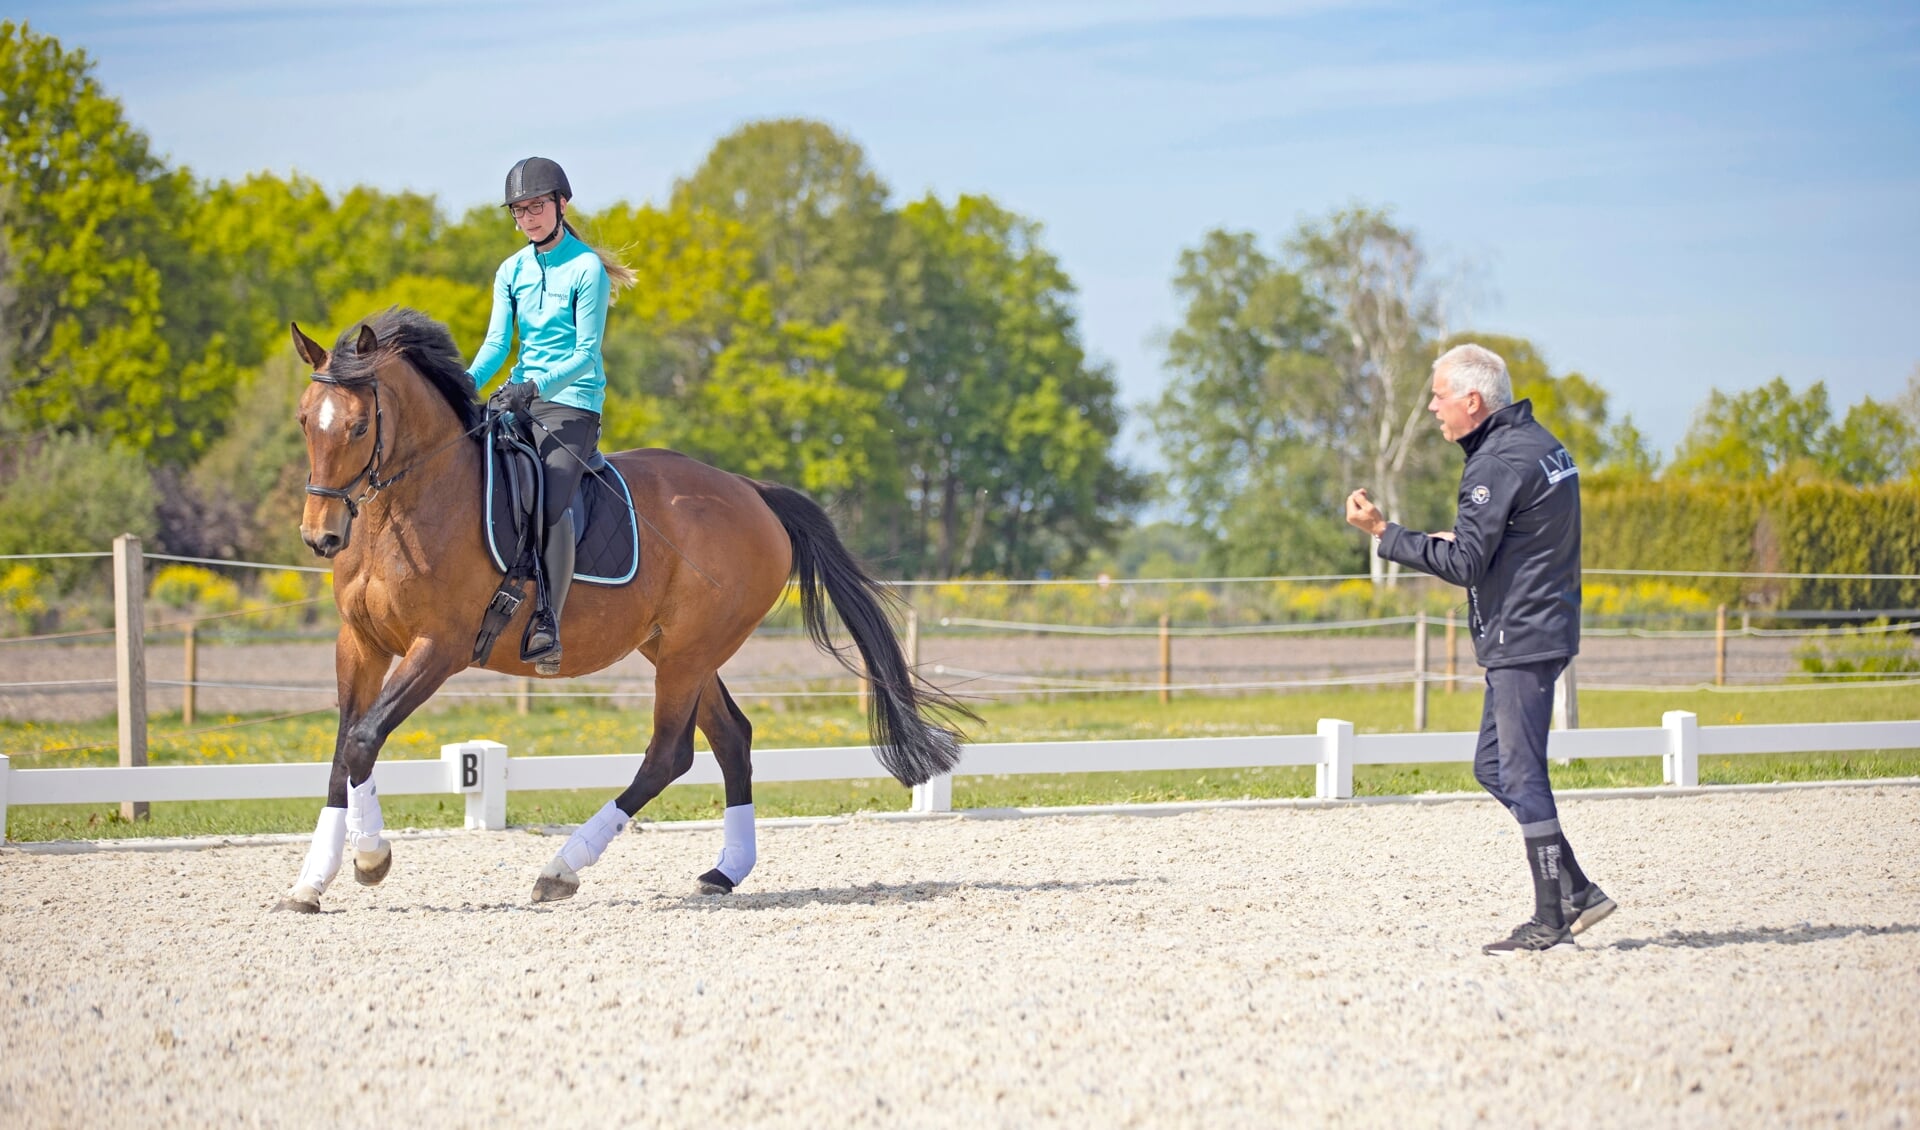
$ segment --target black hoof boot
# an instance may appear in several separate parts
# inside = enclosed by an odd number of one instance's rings
[[[723,873],[716,868],[700,876],[697,881],[699,894],[718,895],[730,894],[735,888],[735,884]]]

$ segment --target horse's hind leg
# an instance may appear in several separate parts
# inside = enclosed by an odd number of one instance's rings
[[[674,677],[665,669],[657,669],[652,735],[641,765],[631,785],[576,830],[536,879],[532,900],[537,903],[570,898],[579,888],[578,872],[596,862],[634,814],[692,766],[694,719],[700,695],[701,678]]]
[[[728,894],[749,875],[757,860],[750,762],[752,726],[716,675],[711,676],[701,696],[695,721],[712,747],[725,781],[726,806],[723,814],[724,844],[714,868],[698,878],[698,889],[705,894]]]

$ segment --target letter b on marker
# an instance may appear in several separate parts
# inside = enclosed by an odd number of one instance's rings
[[[468,750],[462,750],[460,757],[460,779],[462,791],[471,790],[477,788],[479,784],[479,756],[476,751]]]

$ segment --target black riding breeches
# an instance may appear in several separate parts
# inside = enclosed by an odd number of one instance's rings
[[[1483,718],[1474,765],[1476,780],[1511,812],[1528,838],[1560,832],[1549,775],[1548,746],[1555,682],[1568,661],[1563,658],[1487,670]]]
[[[530,411],[535,423],[533,431],[538,452],[544,465],[545,487],[544,523],[549,529],[566,510],[585,472],[586,462],[597,449],[601,423],[600,414],[584,409],[537,400]]]

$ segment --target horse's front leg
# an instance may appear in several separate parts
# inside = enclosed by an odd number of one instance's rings
[[[381,835],[384,824],[372,774],[380,751],[391,732],[467,662],[459,648],[443,646],[430,639],[416,640],[389,680],[385,675],[392,660],[348,641],[344,633],[337,657],[341,699],[341,716],[326,805],[321,814],[299,879],[279,908],[310,913],[319,911],[319,899],[339,870],[347,846],[355,852],[355,880],[365,885],[378,884],[391,868],[391,846]]]

